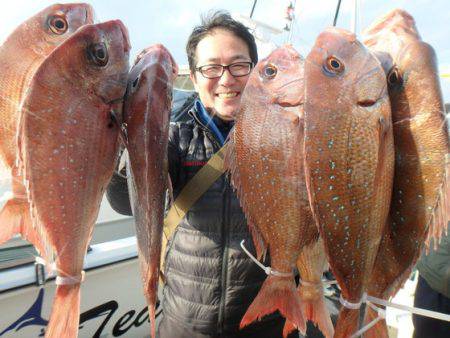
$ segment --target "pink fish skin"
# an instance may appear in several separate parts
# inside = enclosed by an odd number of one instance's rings
[[[126,27],[119,20],[84,26],[52,52],[41,65],[32,79],[28,93],[24,100],[19,130],[20,167],[23,172],[33,223],[41,235],[44,242],[55,254],[56,271],[58,276],[71,279],[72,283],[65,285],[57,285],[55,297],[50,318],[46,331],[46,337],[76,337],[78,333],[80,293],[80,285],[84,258],[98,212],[103,193],[113,173],[119,145],[119,127],[114,118],[121,119],[123,97],[125,93],[129,66],[128,61],[130,48]]]
[[[436,58],[433,48],[421,40],[413,18],[406,11],[396,9],[388,13],[368,28],[364,33],[364,43],[379,57],[387,75],[389,96],[391,101],[396,160],[392,199],[389,217],[376,260],[368,294],[384,299],[394,296],[405,282],[421,253],[426,239],[433,237],[436,243],[442,232],[446,227],[450,216],[448,177],[449,168],[446,160],[449,148],[443,101],[438,75]],[[364,337],[387,337],[387,328],[384,320],[378,322]],[[366,322],[373,320],[378,315],[372,310],[368,308]]]
[[[342,291],[342,299],[355,304],[359,303],[367,290],[377,251],[388,213],[392,188],[394,156],[391,113],[384,72],[376,58],[356,39],[355,35],[342,29],[328,28],[319,35],[305,62],[305,155],[306,183],[315,220],[323,240],[329,263]],[[357,331],[359,310],[342,307],[335,330],[335,337],[348,337]]]
[[[81,26],[93,23],[94,12],[91,5],[80,3],[78,4],[58,4],[47,7],[17,27],[0,47],[0,104],[0,158],[11,175],[13,196],[6,203],[0,212],[0,244],[10,239],[13,235],[18,234],[33,244],[41,255],[47,256],[39,237],[32,225],[29,212],[30,208],[26,196],[23,180],[15,166],[17,147],[16,137],[17,125],[20,115],[20,105],[26,92],[29,88],[30,82],[37,68],[48,55],[60,44],[75,32]]]
[[[290,45],[277,48],[265,59],[260,61],[252,72],[243,94],[240,111],[237,116],[234,129],[231,133],[224,165],[231,174],[232,183],[235,187],[252,233],[258,256],[261,257],[266,249],[270,252],[272,269],[287,274],[292,273],[302,247],[317,238],[317,230],[312,222],[306,223],[307,212],[311,213],[304,179],[302,143],[303,139],[303,68],[304,60]],[[241,328],[277,309],[303,333],[305,330],[305,320],[301,310],[301,302],[292,276],[283,276],[269,275],[241,321]]]
[[[173,82],[178,72],[178,68],[173,58],[167,49],[162,45],[158,44],[145,49],[138,57],[130,72],[127,92],[124,105],[124,120],[127,132],[127,147],[129,159],[128,168],[130,173],[129,188],[135,221],[142,280],[145,296],[148,304],[151,324],[151,337],[155,337],[155,307],[157,295],[164,215],[165,192],[168,186],[168,165],[167,158],[168,136]]]

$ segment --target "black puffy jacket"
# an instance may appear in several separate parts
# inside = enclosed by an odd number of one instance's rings
[[[160,338],[207,337],[281,337],[284,320],[277,313],[267,316],[260,322],[251,325],[239,331],[239,322],[259,290],[267,275],[241,250],[240,242],[244,239],[248,249],[254,254],[254,249],[243,212],[226,176],[222,175],[191,208],[179,225],[167,246],[164,271],[166,282],[164,286],[162,303],[163,317],[158,330]],[[186,121],[171,123],[169,137],[169,169],[175,199],[185,185],[221,146],[219,141],[202,121],[198,111],[194,108],[189,111],[190,118]],[[128,203],[123,198],[126,194],[126,183],[118,184],[117,175],[108,189],[108,199],[117,211],[130,210]],[[216,125],[226,133],[231,126],[215,118]]]

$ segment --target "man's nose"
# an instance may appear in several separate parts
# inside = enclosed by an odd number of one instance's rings
[[[236,80],[231,74],[228,68],[226,69],[224,69],[224,71],[221,77],[220,78],[219,83],[222,85],[228,85],[232,84],[237,81]]]

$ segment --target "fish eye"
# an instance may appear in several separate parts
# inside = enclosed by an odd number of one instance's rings
[[[262,76],[267,79],[271,79],[275,77],[277,73],[277,67],[272,64],[269,64],[265,66],[262,71]]]
[[[48,25],[51,31],[56,34],[60,35],[65,33],[68,29],[68,24],[64,16],[61,16],[55,15],[50,17],[48,21]]]
[[[345,68],[343,63],[337,58],[333,56],[329,56],[326,61],[324,67],[325,71],[329,74],[331,75],[335,75],[339,74],[343,72]]]
[[[91,60],[92,61],[97,65],[101,67],[105,66],[108,62],[108,54],[107,49],[104,43],[99,43],[95,44],[92,44],[92,45],[88,47],[88,55]]]
[[[395,65],[389,72],[387,76],[387,80],[389,85],[402,85],[403,81],[402,77],[399,70]]]

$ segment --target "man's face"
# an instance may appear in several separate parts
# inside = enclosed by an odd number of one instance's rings
[[[197,71],[190,76],[196,90],[203,104],[212,115],[218,115],[222,120],[229,121],[234,120],[236,112],[239,108],[242,92],[248,79],[249,75],[238,77],[233,77],[227,68],[220,78],[209,79],[204,77],[201,73]],[[221,29],[216,29],[210,34],[203,38],[198,44],[196,49],[197,67],[213,64],[227,65],[238,62],[250,62],[251,60],[247,44],[240,38],[228,31]]]

